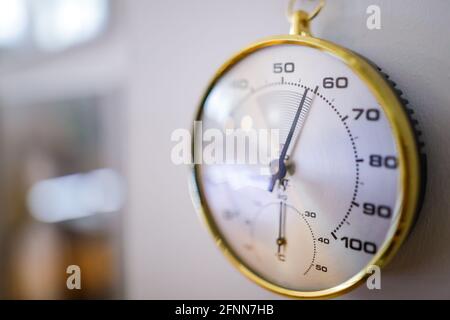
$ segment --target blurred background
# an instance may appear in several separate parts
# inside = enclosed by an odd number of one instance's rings
[[[172,165],[170,133],[177,128],[190,128],[197,103],[208,80],[224,60],[244,46],[262,37],[287,33],[289,26],[285,17],[286,1],[192,0],[188,1],[130,0],[0,0],[0,298],[38,299],[109,298],[167,299],[226,298],[270,299],[278,297],[254,285],[233,269],[219,252],[198,219],[191,203],[188,188],[189,168]],[[397,258],[383,274],[382,291],[374,293],[361,288],[345,298],[450,298],[450,200],[449,149],[450,93],[447,87],[450,79],[450,40],[446,33],[450,26],[446,13],[450,8],[448,1],[331,0],[312,25],[316,35],[353,49],[385,68],[410,99],[425,132],[429,162],[428,194],[419,223]],[[382,30],[371,31],[366,28],[366,8],[372,4],[380,5],[382,12]],[[68,265],[80,265],[82,290],[67,290]]]
[[[118,24],[119,2],[105,0],[0,0],[0,202],[0,298],[113,298],[123,296],[122,216],[127,188],[124,172],[124,146],[126,139],[125,105],[123,101],[125,55],[118,45]],[[79,265],[82,272],[82,290],[66,290],[66,268],[70,265]]]

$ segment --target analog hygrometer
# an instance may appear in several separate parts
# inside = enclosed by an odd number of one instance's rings
[[[306,26],[310,19],[302,11],[293,14],[295,34],[268,38],[246,48],[233,57],[220,68],[204,95],[196,120],[201,121],[204,128],[217,128],[225,133],[231,124],[245,130],[279,130],[279,153],[267,163],[218,163],[194,165],[194,192],[199,208],[219,246],[241,272],[262,286],[276,292],[297,297],[310,298],[336,295],[353,287],[367,276],[366,269],[372,265],[382,266],[393,256],[413,225],[419,205],[424,179],[421,169],[423,164],[413,125],[401,94],[378,68],[359,55],[329,42],[310,36]]]

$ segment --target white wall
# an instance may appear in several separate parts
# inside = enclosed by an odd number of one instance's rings
[[[125,234],[127,294],[131,298],[278,298],[242,277],[222,256],[201,224],[193,208],[188,191],[188,168],[172,166],[170,159],[170,132],[179,127],[189,128],[199,98],[205,85],[216,69],[225,59],[245,45],[261,37],[286,33],[289,27],[284,14],[287,1],[230,0],[226,1],[197,0],[183,1],[162,1],[134,0],[125,2],[129,50],[131,65],[129,72],[129,134],[130,214],[126,217]],[[329,1],[323,12],[313,23],[314,34],[359,52],[383,67],[403,89],[416,111],[425,133],[429,165],[428,192],[424,209],[414,232],[392,264],[383,273],[382,290],[374,293],[361,288],[346,297],[409,298],[450,298],[450,169],[450,91],[448,87],[450,79],[450,21],[448,17],[450,2],[443,0],[393,0]],[[366,9],[369,4],[378,4],[382,10],[382,30],[370,31],[365,27]]]

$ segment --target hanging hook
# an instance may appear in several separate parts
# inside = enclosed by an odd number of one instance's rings
[[[294,8],[297,0],[290,0],[288,4],[287,13],[287,17],[291,25],[291,34],[306,36],[311,36],[310,29],[310,21],[318,15],[325,5],[325,0],[320,0],[318,4],[312,12],[308,13],[302,10],[295,10]]]
[[[318,4],[312,12],[308,13],[307,19],[310,21],[312,20],[318,15],[325,5],[325,0],[320,0]],[[298,0],[289,0],[287,11],[287,18],[291,23],[296,10],[295,9],[295,5]]]

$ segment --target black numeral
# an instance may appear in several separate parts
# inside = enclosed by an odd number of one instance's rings
[[[327,238],[319,237],[317,240],[320,242],[324,244],[329,244],[330,242],[331,241]]]
[[[377,248],[376,244],[371,242],[367,242],[354,238],[343,237],[342,236],[341,241],[345,241],[344,242],[345,247],[351,249],[355,251],[360,251],[364,252],[368,254],[374,254],[377,252]]]
[[[322,265],[316,264],[315,267],[317,271],[326,272],[328,271],[328,268],[327,267]]]
[[[273,66],[273,72],[276,73],[293,73],[295,70],[295,66],[293,62],[288,62],[286,63],[274,63]]]
[[[394,156],[386,156],[384,157],[380,155],[370,155],[369,162],[370,166],[379,168],[384,167],[388,169],[396,169],[398,166],[398,161],[396,157]]]
[[[368,215],[381,217],[382,218],[387,218],[385,219],[391,218],[392,214],[392,210],[389,206],[381,205],[377,205],[370,203],[364,203],[363,206],[363,213]]]
[[[327,89],[331,89],[335,88],[335,87],[339,89],[343,89],[348,87],[348,78],[346,77],[339,77],[335,78],[331,77],[325,77],[323,80],[323,88]]]
[[[378,121],[380,118],[380,111],[377,109],[364,109],[356,108],[351,110],[356,113],[354,120],[359,120],[363,115],[363,119],[365,119],[369,121]]]
[[[314,212],[310,211],[305,211],[305,217],[316,218],[317,216],[318,215]]]

